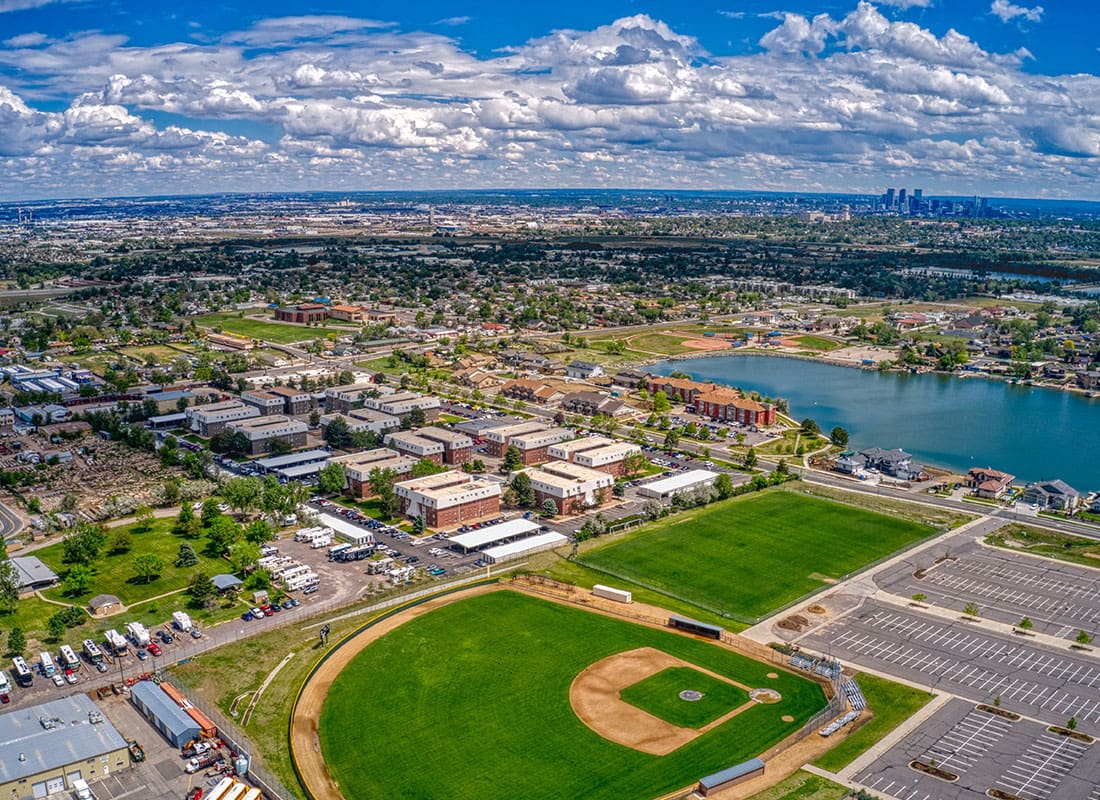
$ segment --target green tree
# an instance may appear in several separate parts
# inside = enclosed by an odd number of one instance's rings
[[[849,434],[847,430],[840,426],[835,426],[830,433],[830,440],[833,445],[844,448],[847,447],[849,440]]]
[[[174,563],[176,567],[183,568],[194,566],[200,562],[198,556],[190,542],[185,541],[180,543],[177,554],[177,557]]]
[[[1075,716],[1072,716],[1068,719],[1066,727],[1071,731],[1076,730],[1077,726],[1077,722]]]
[[[915,602],[919,603],[923,603],[926,599],[926,594],[922,593],[914,593],[911,599]]]
[[[193,574],[191,578],[188,591],[192,599],[192,604],[196,607],[200,608],[205,607],[208,601],[213,599],[217,594],[217,590],[213,583],[211,577],[204,572],[200,571]]]
[[[13,627],[9,633],[8,637],[7,654],[12,657],[22,655],[26,648],[26,637],[20,627]]]
[[[332,447],[343,449],[350,441],[351,432],[346,419],[341,415],[337,415],[329,420],[321,437]]]
[[[811,436],[816,435],[820,432],[820,428],[817,422],[810,418],[806,418],[801,423],[800,430],[804,433]]]
[[[211,555],[220,556],[229,550],[230,546],[237,541],[241,534],[240,526],[232,519],[224,515],[219,515],[207,531],[207,535],[209,543],[208,550]]]
[[[397,475],[396,471],[391,468],[381,469],[376,467],[368,474],[368,479],[372,493],[376,496],[381,511],[386,518],[394,518],[400,507],[400,499],[396,494],[394,487]]]
[[[165,567],[165,563],[163,559],[152,553],[143,553],[136,556],[132,562],[132,567],[138,582],[147,584],[153,581],[162,572]]]
[[[505,451],[501,471],[504,473],[510,473],[522,467],[523,465],[523,457],[517,446],[509,444]]]
[[[751,446],[741,461],[746,468],[752,469],[758,464],[758,458],[755,449]]]
[[[643,452],[635,452],[626,456],[623,460],[623,475],[628,478],[633,478],[645,471],[649,463],[648,459]]]
[[[541,505],[541,515],[547,517],[554,517],[557,513],[557,505],[552,499],[546,498]]]
[[[233,477],[226,482],[219,492],[225,502],[231,508],[240,512],[245,512],[255,509],[260,505],[263,492],[263,483],[258,477]]]
[[[1080,630],[1075,638],[1076,644],[1083,646],[1087,646],[1091,644],[1094,638],[1084,630]]]
[[[413,466],[410,474],[413,477],[422,477],[440,473],[446,471],[446,467],[437,464],[429,458],[420,458]]]
[[[255,564],[260,559],[260,545],[241,539],[232,544],[228,550],[230,564],[232,565],[234,572],[242,573],[248,568]]]
[[[663,443],[663,449],[669,452],[676,450],[679,444],[680,439],[680,435],[675,429],[669,429],[666,433]]]
[[[328,464],[320,470],[318,477],[318,484],[321,492],[327,495],[334,495],[342,492],[345,488],[347,482],[345,469],[343,465],[337,462],[333,462]]]
[[[79,522],[78,525],[67,533],[63,541],[63,562],[71,564],[90,564],[98,558],[106,542],[106,531],[104,527]]]
[[[529,475],[522,471],[517,473],[510,483],[510,487],[516,495],[517,505],[521,507],[528,508],[533,507],[536,502],[536,495]]]
[[[980,610],[978,605],[973,602],[969,602],[965,607],[963,613],[967,616],[973,618],[978,618],[980,615]]]
[[[53,642],[59,642],[66,632],[67,627],[64,620],[59,613],[49,616],[47,623],[48,639]]]
[[[272,528],[265,520],[255,520],[244,528],[244,538],[249,542],[260,545],[272,538]]]
[[[424,532],[426,525],[423,515],[418,515],[412,519],[412,534],[415,536],[421,536]]]
[[[9,559],[5,549],[0,554],[0,608],[9,614],[14,612],[22,587],[22,583],[14,566]]]
[[[133,543],[132,537],[127,529],[119,527],[113,530],[111,534],[108,549],[111,554],[119,554],[127,552],[132,549]]]
[[[194,512],[190,505],[185,503],[181,507],[176,521],[173,526],[173,532],[180,535],[184,535],[188,536],[193,535],[194,528],[196,524],[196,520]]]
[[[715,481],[715,489],[720,499],[726,499],[732,496],[734,492],[734,487],[732,479],[729,473],[723,472],[718,475]]]
[[[321,415],[318,410],[314,409],[309,416],[309,426],[311,429],[315,429],[319,426]]]
[[[666,393],[662,390],[657,390],[652,396],[652,408],[655,414],[661,414],[666,413],[671,410],[671,404]]]
[[[201,513],[201,523],[203,528],[210,528],[215,520],[223,516],[218,507],[219,505],[217,498],[211,497],[204,501]]]
[[[73,564],[69,569],[62,580],[61,584],[64,595],[75,597],[85,594],[91,586],[94,578],[91,568],[84,564]]]
[[[1017,625],[1018,628],[1025,632],[1032,630],[1033,626],[1033,621],[1028,617],[1026,616],[1021,619]]]

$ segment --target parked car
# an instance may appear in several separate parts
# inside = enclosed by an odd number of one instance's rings
[[[198,639],[202,638],[202,633],[198,628],[192,627],[190,631],[190,636],[194,639]]]
[[[63,677],[57,673],[52,676],[52,681],[54,685],[60,688],[66,686],[65,681]]]
[[[162,654],[162,650],[155,642],[149,644],[147,648],[150,654],[154,656],[158,656]]]
[[[156,634],[158,639],[164,644],[168,644],[173,643],[174,639],[171,634],[163,630],[159,630]]]
[[[141,661],[147,660],[150,654],[144,649],[137,649],[136,654],[137,658]]]
[[[241,614],[241,619],[244,621],[250,621],[254,618],[250,610]]]
[[[71,685],[75,685],[78,681],[76,675],[70,671],[65,674],[65,679],[67,683]]]

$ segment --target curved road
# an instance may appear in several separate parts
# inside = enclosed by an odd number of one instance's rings
[[[0,538],[6,541],[18,534],[24,528],[24,523],[21,518],[5,505],[0,502]]]

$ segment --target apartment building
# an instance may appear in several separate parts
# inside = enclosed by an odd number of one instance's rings
[[[554,461],[527,472],[539,504],[548,499],[554,503],[559,514],[575,514],[584,509],[601,505],[610,499],[614,479],[609,473],[568,462]]]
[[[484,479],[476,479],[457,470],[400,482],[395,485],[395,491],[402,503],[402,511],[408,518],[423,517],[427,526],[434,528],[450,528],[466,522],[493,516],[499,513],[501,489],[501,483]]]
[[[370,485],[370,474],[375,470],[393,470],[398,481],[408,480],[418,459],[402,455],[390,448],[376,448],[357,453],[332,457],[327,460],[326,464],[336,463],[341,465],[345,470],[347,491],[352,497],[361,500],[374,495]]]
[[[254,406],[246,404],[236,400],[230,400],[206,405],[186,408],[185,413],[192,431],[204,437],[210,437],[224,430],[229,423],[243,420],[260,416],[260,411]]]
[[[291,450],[306,446],[308,428],[307,423],[280,415],[269,416],[245,419],[228,423],[226,428],[234,434],[241,434],[249,441],[248,454],[253,455],[271,452],[273,445],[276,441],[283,441]]]

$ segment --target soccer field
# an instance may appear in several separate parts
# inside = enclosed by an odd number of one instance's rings
[[[750,622],[802,596],[934,532],[931,527],[841,504],[784,491],[768,491],[718,503],[649,525],[626,538],[584,553],[578,560],[582,565],[616,576],[615,586],[627,581],[669,595],[719,615]]]
[[[819,685],[784,671],[769,679],[775,668],[709,643],[506,591],[500,591],[461,600],[409,621],[368,646],[336,678],[323,705],[319,733],[322,756],[347,800],[382,797],[496,800],[647,800],[758,754],[797,729],[826,702]],[[583,723],[570,706],[570,687],[577,675],[602,658],[648,646],[751,687],[771,687],[783,696],[779,703],[754,705],[666,756],[650,755],[604,739]],[[722,710],[736,704],[744,695],[736,691],[720,699]],[[652,682],[644,704],[654,704]]]

